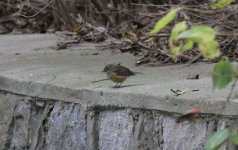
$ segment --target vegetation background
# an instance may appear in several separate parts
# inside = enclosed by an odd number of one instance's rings
[[[168,40],[172,27],[178,22],[186,21],[189,27],[196,25],[208,25],[217,31],[217,39],[220,44],[221,56],[227,56],[230,60],[237,61],[238,55],[238,36],[237,32],[238,28],[238,0],[232,0],[228,6],[220,8],[211,8],[218,1],[214,0],[0,0],[0,34],[13,33],[13,34],[24,33],[41,33],[63,31],[68,31],[63,34],[70,36],[78,42],[82,40],[93,42],[98,42],[103,41],[109,38],[114,38],[120,41],[104,46],[109,49],[118,48],[123,52],[129,52],[140,57],[135,63],[138,65],[143,64],[157,65],[175,63],[192,63],[198,61],[205,61],[195,46],[192,50],[184,53],[174,60],[169,53]],[[182,8],[178,13],[175,19],[167,26],[152,38],[147,35],[158,20],[168,13],[171,8]],[[66,43],[68,45],[73,43]]]

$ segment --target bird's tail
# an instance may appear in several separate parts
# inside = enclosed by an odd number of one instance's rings
[[[96,80],[91,82],[91,83],[102,82],[100,81],[110,80],[108,79],[102,79],[100,80]]]
[[[133,75],[139,74],[143,74],[140,72],[133,71]]]

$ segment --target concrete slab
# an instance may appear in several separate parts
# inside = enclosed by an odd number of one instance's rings
[[[86,43],[81,43],[65,50],[58,51],[53,48],[59,40],[64,39],[52,34],[36,34],[32,35],[0,35],[0,89],[19,94],[50,99],[59,100],[77,103],[89,106],[111,106],[140,108],[158,110],[176,113],[182,113],[193,106],[201,106],[204,113],[216,113],[226,115],[238,115],[238,104],[236,99],[226,106],[225,111],[220,111],[229,92],[230,87],[220,91],[216,91],[212,90],[211,74],[214,64],[200,63],[192,65],[188,67],[184,67],[184,65],[176,65],[156,67],[142,66],[137,67],[134,64],[136,58],[130,54],[126,53],[121,53],[117,51],[101,50],[95,49],[98,44]],[[109,63],[119,63],[119,62],[135,71],[143,73],[129,78],[123,83],[124,87],[120,88],[112,88],[114,83],[107,81],[92,83],[92,81],[102,79],[107,76],[101,71],[105,65]],[[175,96],[171,89],[177,90],[178,89],[187,91],[184,95]],[[188,75],[199,74],[200,80],[187,80]],[[193,90],[199,90],[194,93]]]

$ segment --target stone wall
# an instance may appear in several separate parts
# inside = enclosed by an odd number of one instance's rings
[[[61,101],[43,99],[13,94],[1,91],[0,96],[0,149],[13,150],[37,149],[42,150],[60,150],[58,149],[71,150],[97,149],[104,150],[191,150],[203,150],[205,141],[213,132],[226,126],[230,120],[222,117],[218,120],[210,119],[199,117],[193,121],[186,121],[176,124],[174,114],[152,110],[124,108],[118,108],[113,106],[88,108],[79,104],[70,103]],[[231,150],[235,148],[228,143],[222,148]]]

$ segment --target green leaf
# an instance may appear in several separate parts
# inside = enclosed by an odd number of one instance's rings
[[[173,21],[176,16],[178,10],[179,12],[180,8],[176,8],[178,9],[173,9],[169,11],[170,12],[166,14],[163,18],[158,21],[154,27],[150,32],[149,35],[152,35],[157,33],[167,25],[171,22]]]
[[[210,6],[211,9],[218,9],[223,8],[228,5],[229,5],[233,2],[235,2],[235,0],[218,0],[216,3]]]
[[[230,132],[230,137],[231,141],[234,145],[238,145],[238,133],[237,129],[233,129],[231,133]]]
[[[204,58],[211,59],[212,59],[216,58],[220,56],[220,51],[218,47],[219,47],[218,42],[214,40],[208,40],[205,42],[200,42],[198,45],[198,47]]]
[[[223,142],[225,142],[226,138],[227,139],[229,135],[229,131],[228,129],[224,129],[222,130],[217,132],[212,135],[205,144],[205,150],[216,150],[220,147]]]
[[[180,32],[185,31],[187,28],[186,22],[184,21],[177,23],[173,28],[171,32],[171,34],[170,38],[175,39],[177,39]]]
[[[192,49],[192,48],[194,44],[192,40],[188,40],[184,46],[183,45],[182,51],[184,52],[188,50]]]
[[[205,26],[196,26],[192,28],[179,34],[178,38],[181,39],[189,39],[196,43],[205,42],[209,40],[209,41],[215,39],[216,33],[211,27]]]
[[[213,78],[213,88],[216,89],[221,89],[225,87],[234,79],[235,79],[235,73],[233,68],[231,64],[228,60],[229,59],[224,59],[226,60],[222,60],[218,63],[216,65],[213,71],[212,80]]]
[[[183,51],[184,50],[183,41],[178,39],[178,37],[179,33],[186,30],[187,28],[186,22],[184,21],[177,23],[173,28],[170,35],[169,42],[169,51],[173,58],[175,58],[180,55]],[[190,45],[186,45],[185,50],[188,46]]]
[[[180,55],[181,53],[181,48],[179,47],[174,47],[169,50],[171,51],[169,51],[172,56],[173,60],[174,59]]]
[[[198,47],[204,58],[211,59],[212,59],[216,58],[220,56],[219,44],[218,43],[215,39],[216,33],[211,27],[205,26],[196,26],[192,28],[183,32],[178,35],[178,39],[187,39],[188,41],[184,46],[182,50],[183,52],[192,48],[194,44],[198,44]]]
[[[191,40],[187,41],[185,45],[182,44],[182,41],[176,41],[178,46],[177,47],[175,43],[174,45],[174,41],[176,40],[170,40],[169,43],[169,47],[170,47],[169,51],[172,56],[174,59],[178,57],[181,53],[191,49],[193,46],[193,42]]]

